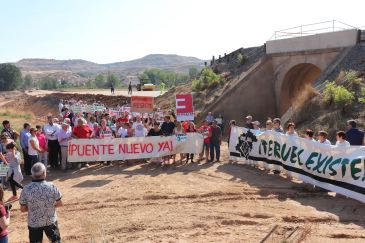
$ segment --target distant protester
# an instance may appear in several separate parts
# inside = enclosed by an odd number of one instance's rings
[[[314,136],[314,131],[310,129],[307,129],[305,132],[305,138],[306,138],[312,141],[316,142],[317,141],[313,138]]]
[[[275,132],[284,133],[283,128],[281,126],[281,120],[280,118],[276,118],[274,119],[273,120],[273,129]]]
[[[337,146],[335,147],[350,147],[350,143],[347,141],[346,140],[346,135],[344,131],[339,131],[336,133],[336,137],[337,141],[335,145]]]
[[[327,139],[328,133],[325,131],[319,131],[318,136],[318,142],[325,145],[331,145],[331,142]]]
[[[295,124],[291,122],[291,124],[290,122],[287,126],[287,130],[286,135],[289,136],[298,136],[297,132],[295,130]]]
[[[351,145],[360,145],[358,146],[365,144],[364,136],[364,132],[358,129],[357,128],[357,124],[355,120],[348,120],[347,122],[347,126],[346,137],[348,141]]]
[[[12,143],[11,143],[6,146],[7,153],[6,154],[6,159],[8,163],[9,167],[9,169],[7,173],[7,181],[9,182],[12,192],[12,197],[9,198],[8,201],[13,201],[18,199],[17,194],[17,188],[18,188],[22,189],[23,187],[21,184],[22,180],[23,182],[23,177],[20,166],[21,160],[20,152],[17,151],[16,146]]]

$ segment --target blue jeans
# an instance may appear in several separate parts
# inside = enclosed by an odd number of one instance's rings
[[[210,160],[213,161],[214,159],[214,153],[215,151],[216,158],[219,162],[220,158],[220,144],[218,143],[219,144],[210,143]]]
[[[0,243],[8,243],[8,235],[5,236],[1,237],[0,238]]]

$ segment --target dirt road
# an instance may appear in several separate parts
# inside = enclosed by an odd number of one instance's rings
[[[70,89],[68,90],[61,91],[43,90],[35,90],[27,91],[26,94],[41,97],[39,96],[44,96],[49,94],[58,93],[68,93],[73,94],[71,93],[84,94],[91,94],[96,95],[100,94],[103,95],[120,96],[120,95],[125,96],[129,96],[128,94],[128,90],[117,89],[113,95],[111,95],[110,90],[108,89],[102,89],[98,90],[92,89]],[[136,96],[149,96],[156,97],[160,95],[162,93],[159,91],[139,91],[133,90],[133,95]]]
[[[97,165],[78,171],[72,171],[67,173],[55,172],[51,173],[48,179],[54,182],[61,190],[63,194],[64,207],[58,211],[63,242],[121,242],[260,242],[275,225],[279,226],[266,242],[280,242],[293,232],[289,242],[365,242],[365,204],[339,196],[333,196],[320,189],[314,190],[312,186],[286,178],[282,175],[269,174],[263,170],[240,164],[229,164],[226,148],[223,152],[223,163],[205,163],[182,165],[174,165],[164,168],[148,164],[138,164],[130,166],[116,163],[112,166]],[[20,213],[19,206],[15,205],[12,217],[10,242],[27,242],[26,215]]]

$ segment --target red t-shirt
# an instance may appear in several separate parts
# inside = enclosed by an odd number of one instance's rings
[[[189,128],[189,121],[184,121],[182,124],[183,127],[185,132],[187,132]]]
[[[126,117],[121,117],[117,119],[117,123],[118,122],[126,123],[129,122],[129,119]]]
[[[87,125],[82,125],[84,126],[77,126],[73,128],[73,134],[78,138],[89,138],[92,133],[92,132],[91,128]]]
[[[5,207],[1,205],[0,208],[0,218],[1,218],[5,216],[6,218],[6,212]],[[0,228],[1,232],[0,230],[0,237],[2,237],[8,235],[8,230],[6,229],[4,230]]]
[[[200,131],[202,134],[204,138],[204,143],[210,143],[210,139],[209,134],[210,133],[212,132],[212,128],[211,127],[207,125],[204,125],[200,127]]]

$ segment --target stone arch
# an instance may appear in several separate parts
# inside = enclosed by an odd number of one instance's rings
[[[300,93],[300,92],[304,90],[307,85],[311,85],[314,80],[316,80],[321,73],[321,69],[317,66],[311,63],[301,63],[296,65],[289,69],[285,75],[281,86],[280,109],[280,115],[282,115],[289,109]]]

